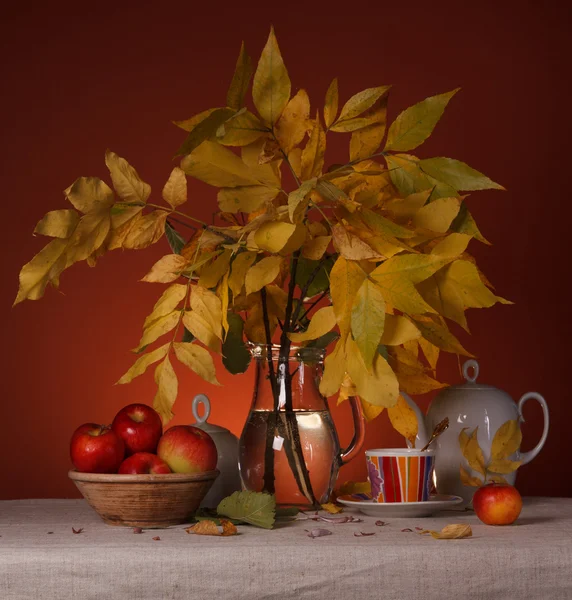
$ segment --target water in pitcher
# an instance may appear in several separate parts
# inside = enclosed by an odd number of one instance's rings
[[[338,473],[340,448],[339,443],[332,419],[328,410],[294,411],[295,419],[298,425],[300,440],[304,457],[315,498],[320,503],[327,502]],[[251,410],[241,437],[239,462],[242,482],[246,490],[263,491],[264,461],[268,423],[274,415],[271,411]],[[285,411],[278,411],[278,419],[281,426],[274,431],[274,461],[275,493],[277,504],[284,505],[309,506],[308,499],[299,488],[288,460],[287,445],[292,443],[289,439],[281,439],[286,427],[287,419]]]

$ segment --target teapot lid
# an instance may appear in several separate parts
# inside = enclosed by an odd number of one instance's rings
[[[465,383],[451,386],[447,389],[477,390],[494,390],[499,389],[493,386],[476,382],[480,371],[478,360],[470,359],[463,364],[462,371],[465,379]]]
[[[229,430],[221,426],[209,423],[207,421],[210,415],[211,406],[209,398],[204,394],[198,394],[193,398],[192,405],[192,412],[196,422],[192,425],[210,434],[219,433],[225,433],[233,435]],[[198,408],[201,403],[204,405],[204,414],[200,417],[198,413]]]

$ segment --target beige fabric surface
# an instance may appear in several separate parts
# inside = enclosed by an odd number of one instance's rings
[[[374,518],[361,515],[364,523],[331,525],[300,521],[270,531],[242,526],[238,537],[218,538],[188,535],[181,526],[135,534],[132,529],[106,526],[83,500],[29,500],[0,502],[0,600],[166,600],[273,599],[382,600],[517,599],[572,600],[572,499],[528,498],[517,526],[499,527],[483,526],[472,512],[449,512],[431,518],[387,519],[388,525],[376,528]],[[420,527],[435,529],[457,522],[472,524],[473,538],[453,541],[437,540],[400,529]],[[323,526],[334,534],[311,540],[303,530]],[[357,531],[376,532],[372,537],[354,537]],[[85,529],[80,535],[72,534],[72,527]]]

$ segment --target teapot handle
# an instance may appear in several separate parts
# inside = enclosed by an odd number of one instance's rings
[[[202,424],[206,422],[210,415],[211,407],[209,398],[204,394],[198,394],[193,398],[192,405],[192,413],[194,417],[197,424]],[[201,418],[198,413],[198,408],[201,403],[204,405],[204,413]]]
[[[354,426],[354,435],[348,447],[340,452],[339,459],[342,466],[352,460],[360,452],[365,440],[365,425],[360,398],[352,396],[349,400],[351,407]]]
[[[542,407],[544,426],[542,436],[539,442],[531,451],[519,454],[522,464],[527,464],[535,458],[541,450],[544,445],[547,438],[549,427],[549,414],[546,400],[539,394],[535,392],[530,392],[523,395],[520,399],[518,403],[519,420],[524,423],[524,419],[522,415],[522,410],[525,403],[530,399],[534,399],[538,401]]]

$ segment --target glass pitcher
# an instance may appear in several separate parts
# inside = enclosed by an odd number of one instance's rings
[[[342,451],[326,399],[319,392],[319,381],[322,373],[325,351],[317,348],[291,347],[288,353],[280,359],[280,345],[251,344],[250,350],[256,365],[254,393],[251,408],[239,442],[239,465],[242,484],[246,490],[274,492],[278,506],[315,507],[329,500],[340,466],[350,461],[360,450],[364,442],[365,428],[359,398],[350,398],[355,431],[354,436],[348,448]]]

